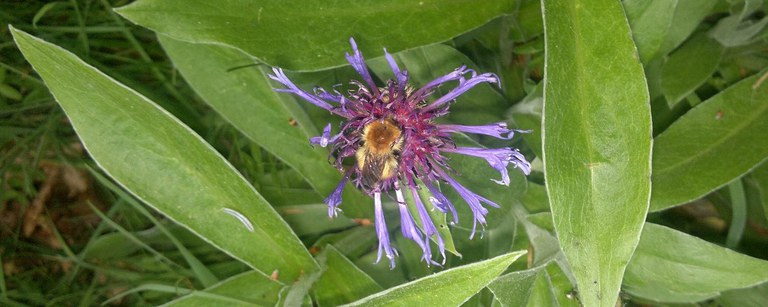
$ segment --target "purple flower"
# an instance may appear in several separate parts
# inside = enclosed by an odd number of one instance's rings
[[[472,192],[448,175],[449,166],[442,152],[461,154],[482,158],[501,174],[501,180],[490,179],[497,183],[509,186],[510,180],[507,167],[511,164],[526,174],[530,174],[530,165],[517,149],[509,148],[494,149],[457,147],[452,138],[452,133],[467,133],[487,135],[502,139],[511,139],[515,132],[527,132],[508,129],[505,123],[496,123],[484,126],[471,126],[434,123],[435,118],[448,114],[448,109],[457,97],[481,83],[499,83],[498,77],[490,73],[479,74],[463,66],[416,89],[409,85],[407,72],[400,69],[393,57],[385,50],[385,57],[395,77],[381,87],[376,85],[354,40],[350,39],[353,52],[345,57],[362,78],[362,82],[350,81],[357,88],[344,94],[317,88],[310,93],[299,88],[277,67],[269,77],[285,86],[277,91],[292,93],[313,104],[345,119],[338,133],[333,136],[330,124],[326,126],[321,136],[310,138],[311,145],[331,146],[330,154],[336,167],[341,170],[346,169],[342,161],[352,157],[356,162],[353,167],[348,167],[342,180],[334,191],[325,199],[330,217],[336,216],[340,210],[341,194],[348,180],[374,198],[375,228],[379,240],[377,262],[385,255],[394,268],[397,252],[390,243],[381,197],[383,193],[394,191],[400,218],[400,228],[404,237],[415,242],[423,251],[423,259],[427,265],[440,265],[433,260],[431,241],[435,242],[445,262],[445,244],[417,191],[423,186],[428,190],[431,207],[447,214],[452,213],[454,223],[458,223],[458,216],[453,204],[437,187],[439,182],[447,182],[469,205],[474,217],[471,239],[475,235],[478,223],[484,228],[488,211],[482,203],[498,208],[495,203]],[[437,88],[448,83],[459,83],[443,96],[431,98]],[[405,200],[404,190],[409,190],[414,200],[410,211]],[[410,213],[417,212],[418,220]]]

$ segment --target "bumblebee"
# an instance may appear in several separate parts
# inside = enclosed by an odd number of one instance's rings
[[[361,138],[362,144],[356,152],[357,165],[362,174],[362,181],[364,185],[369,188],[375,188],[381,181],[389,179],[396,176],[400,158],[400,154],[403,144],[403,136],[402,131],[392,119],[379,119],[368,124],[364,127]]]

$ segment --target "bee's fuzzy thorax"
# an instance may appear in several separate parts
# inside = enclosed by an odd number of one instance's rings
[[[502,139],[510,139],[516,130],[508,129],[504,122],[481,126],[435,124],[434,119],[448,114],[448,107],[460,95],[480,83],[498,83],[498,78],[492,73],[478,74],[464,65],[416,90],[409,85],[407,72],[401,70],[392,56],[384,50],[386,58],[394,74],[394,79],[388,80],[383,88],[376,85],[354,40],[349,39],[354,53],[346,55],[348,61],[361,76],[363,82],[350,81],[358,87],[345,95],[335,90],[330,92],[318,87],[312,94],[299,88],[278,68],[274,68],[271,78],[286,87],[276,91],[292,93],[313,104],[345,119],[338,133],[331,135],[331,123],[326,126],[321,136],[311,138],[309,143],[324,146],[331,145],[331,153],[339,170],[344,170],[343,161],[348,158],[356,159],[354,167],[345,171],[343,180],[325,201],[329,207],[329,215],[336,216],[340,209],[342,191],[349,180],[373,197],[379,248],[378,261],[384,253],[393,267],[397,252],[390,244],[388,231],[385,225],[381,194],[394,190],[399,209],[403,236],[420,245],[426,264],[439,264],[432,259],[430,238],[434,238],[440,252],[445,260],[445,246],[417,192],[420,184],[427,188],[431,196],[429,200],[433,208],[452,215],[454,222],[458,222],[458,216],[452,202],[436,187],[440,181],[448,184],[467,202],[474,216],[472,236],[474,236],[477,224],[485,225],[485,215],[489,212],[481,203],[498,208],[495,203],[470,191],[447,173],[450,168],[442,153],[449,152],[483,158],[501,174],[501,180],[492,180],[498,184],[509,185],[510,180],[507,168],[509,164],[529,175],[530,165],[518,150],[509,147],[496,149],[456,147],[451,135],[457,132],[488,135]],[[412,194],[422,227],[418,228],[405,202],[404,191]],[[450,82],[458,82],[457,86],[442,96],[430,99],[436,88]]]

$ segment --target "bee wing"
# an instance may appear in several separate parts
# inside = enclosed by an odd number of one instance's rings
[[[382,173],[386,165],[387,155],[376,155],[366,152],[365,157],[365,162],[361,170],[363,182],[367,187],[373,187],[381,178]]]

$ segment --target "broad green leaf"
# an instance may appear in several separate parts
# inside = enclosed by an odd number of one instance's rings
[[[699,198],[748,172],[768,157],[768,140],[765,133],[768,129],[768,84],[757,85],[758,74],[735,84],[692,109],[655,138],[654,142],[651,211],[657,211]]]
[[[697,88],[710,78],[717,68],[724,50],[723,46],[709,36],[705,32],[695,35],[669,56],[662,68],[661,81],[662,91],[667,100],[668,105],[672,108],[680,101],[692,93]]]
[[[687,39],[711,11],[718,2],[718,0],[676,0],[677,4],[674,11],[674,16],[665,40],[658,51],[657,55],[664,55],[675,49]],[[667,1],[665,0],[654,0],[657,1]]]
[[[63,49],[12,28],[12,32],[19,48],[37,71],[64,110],[89,153],[104,171],[138,198],[232,256],[263,272],[280,271],[281,280],[292,281],[301,274],[317,270],[317,265],[289,227],[260,195],[214,149],[176,119],[149,100],[98,71]]]
[[[356,227],[337,233],[328,234],[318,239],[313,245],[311,249],[320,251],[327,245],[333,245],[343,254],[347,257],[352,259],[356,259],[361,256],[370,251],[371,246],[375,246],[377,239],[374,227],[372,220],[365,219],[360,222],[367,226]]]
[[[501,276],[487,286],[493,293],[502,306],[527,306],[533,291],[535,284],[543,274],[543,268],[539,267],[523,271],[517,271]],[[548,304],[542,304],[539,306],[552,305],[551,299]],[[538,298],[537,301],[541,302]]]
[[[350,228],[359,224],[353,220],[343,216],[332,218],[328,216],[328,206],[324,204],[312,204],[310,205],[284,206],[276,208],[278,212],[291,227],[298,236],[317,235]]]
[[[270,306],[274,305],[278,302],[280,293],[284,285],[258,272],[253,271],[244,273],[223,281],[207,289],[200,291],[194,291],[180,298],[170,302],[163,306],[171,306],[175,307],[184,306],[252,306],[256,305],[263,306]]]
[[[637,244],[648,207],[650,192],[650,156],[652,143],[649,99],[643,69],[639,62],[620,2],[611,0],[592,1],[544,0],[543,12],[546,32],[546,67],[544,80],[543,159],[548,192],[557,236],[577,282],[582,303],[586,306],[612,306],[616,303],[624,270]]]
[[[177,1],[141,0],[116,10],[120,14],[133,22],[174,38],[189,42],[222,44],[233,46],[266,63],[292,70],[314,70],[346,64],[342,55],[349,50],[348,39],[353,36],[369,58],[383,55],[383,47],[393,52],[444,41],[477,27],[498,16],[513,10],[515,0],[500,0],[473,2],[457,0],[439,1],[435,0],[413,1],[400,0],[392,1],[369,1],[361,2],[348,0],[331,2],[317,1],[255,1],[235,0],[217,1],[215,5],[208,1],[198,0]]]
[[[233,70],[230,69],[252,62],[248,56],[234,49],[220,46],[188,43],[172,39],[161,35],[159,39],[167,53],[187,81],[208,104],[250,139],[270,152],[301,174],[307,181],[323,198],[330,194],[341,180],[342,174],[328,163],[328,148],[312,148],[309,143],[309,137],[319,135],[318,129],[314,126],[303,110],[289,94],[276,92],[267,76],[268,70],[264,67],[250,67]],[[343,208],[348,216],[364,216],[372,210],[372,201],[358,192],[350,184],[345,190]],[[291,124],[292,120],[296,120],[296,127]]]
[[[768,280],[768,262],[747,256],[663,226],[648,223],[645,227],[639,244],[625,274],[623,290],[631,295],[655,301],[673,303],[696,302],[717,296],[721,291],[752,286]]]
[[[688,37],[711,11],[717,0],[625,0],[623,3],[640,58],[644,64],[648,64],[654,59],[667,54],[688,38]]]
[[[317,258],[321,268],[325,270],[313,289],[313,295],[318,306],[336,306],[351,302],[382,290],[384,289],[357,267],[342,254],[332,246],[328,245],[326,249]]]
[[[672,24],[678,0],[627,0],[622,2],[630,25],[632,30],[632,34],[641,60],[646,63],[655,57],[665,40]]]
[[[347,306],[416,306],[421,305],[444,306],[458,306],[470,298],[486,286],[509,266],[514,261],[527,252],[518,251],[487,260],[451,269],[432,275],[395,287],[386,290],[352,303]]]

